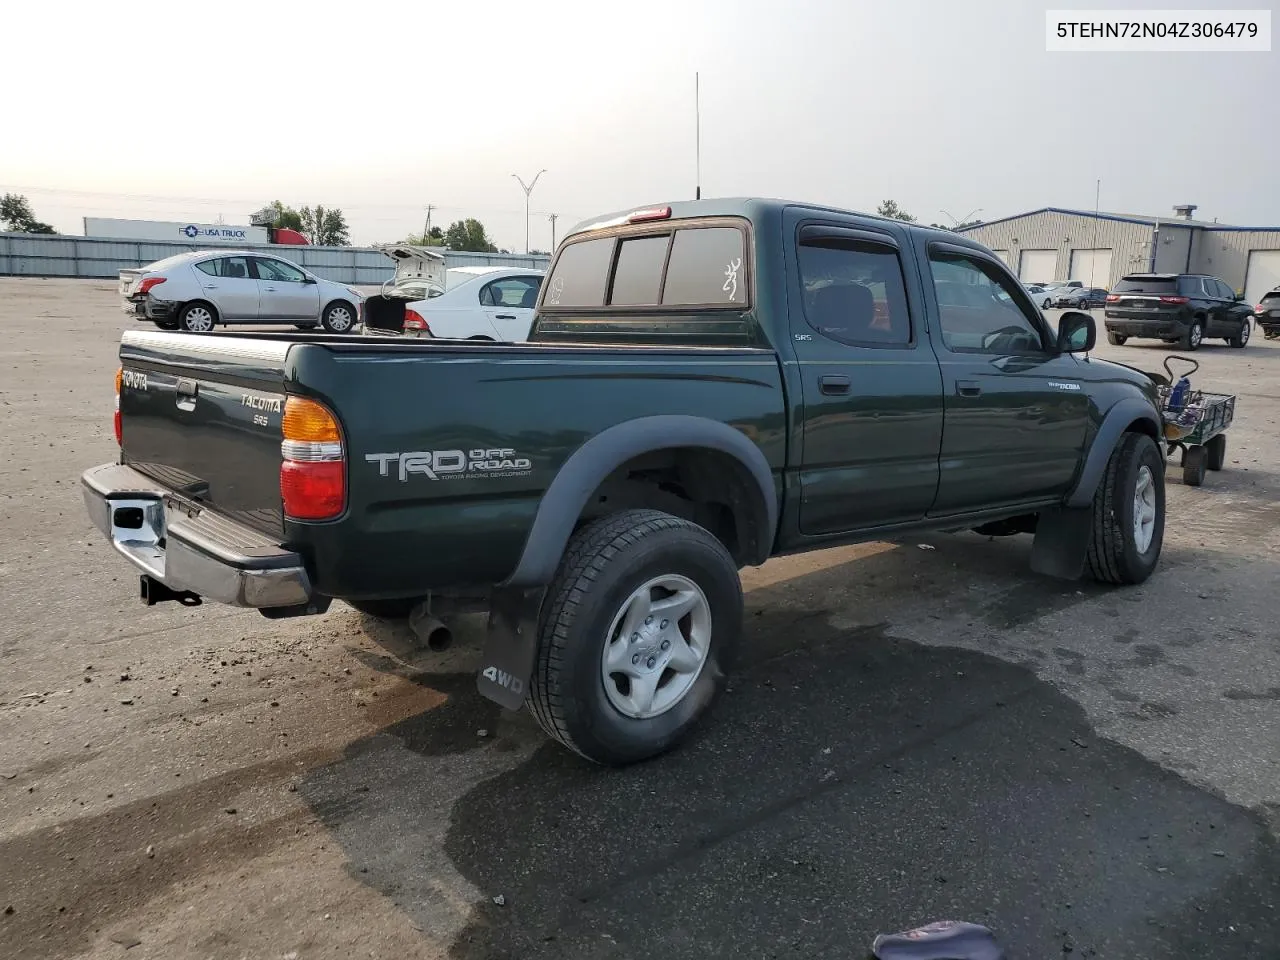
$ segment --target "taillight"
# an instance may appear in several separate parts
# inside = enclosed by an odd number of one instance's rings
[[[154,287],[166,282],[166,278],[160,277],[153,277],[142,280],[136,292],[136,295],[145,295]]]
[[[1255,313],[1259,313],[1263,312],[1265,308],[1263,303],[1259,303],[1254,307]]]
[[[115,438],[119,446],[122,446],[122,419],[120,407],[120,396],[122,387],[123,367],[117,369],[114,380],[115,384],[115,409],[113,417],[113,427]]]
[[[1158,299],[1163,303],[1181,305],[1189,302],[1189,298],[1184,296],[1162,296]]]
[[[426,319],[412,309],[406,309],[405,312],[403,328],[407,330],[418,330],[423,331],[430,335],[431,331]]]
[[[339,424],[333,414],[323,404],[305,397],[291,396],[285,400],[282,424],[280,487],[284,513],[289,519],[312,520],[332,519],[342,513],[345,507],[346,457]]]
[[[1112,303],[1120,301],[1120,296],[1115,294],[1108,294],[1105,299],[1107,303]]]

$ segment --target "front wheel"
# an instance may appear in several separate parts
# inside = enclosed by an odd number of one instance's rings
[[[1119,346],[1124,345],[1127,341],[1128,337],[1125,335],[1118,334],[1108,331],[1107,336],[1108,342],[1113,345]]]
[[[327,332],[342,334],[348,332],[354,327],[356,320],[356,311],[349,303],[339,301],[326,306],[321,318],[321,324]]]
[[[1089,573],[1098,581],[1116,584],[1137,584],[1146,580],[1155,568],[1161,551],[1165,517],[1164,461],[1154,440],[1145,434],[1125,433],[1113,452],[1095,493],[1093,507],[1093,527],[1087,555]]]
[[[628,510],[597,520],[574,535],[548,593],[539,630],[538,649],[528,700],[535,718],[548,734],[588,759],[602,764],[623,765],[652,757],[675,747],[690,731],[717,694],[741,635],[743,599],[736,562],[704,527],[655,510]]]
[[[1203,326],[1201,320],[1194,320],[1182,338],[1181,345],[1183,349],[1190,351],[1194,351],[1198,349],[1202,342],[1203,338]]]

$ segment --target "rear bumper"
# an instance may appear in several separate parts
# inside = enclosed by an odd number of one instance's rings
[[[82,491],[89,516],[115,549],[140,571],[175,591],[190,591],[206,599],[236,606],[258,608],[294,607],[312,601],[311,583],[301,557],[275,543],[259,532],[208,510],[189,510],[160,485],[127,465],[111,463],[92,468],[82,475]]]
[[[1171,338],[1183,336],[1187,329],[1187,325],[1176,319],[1160,318],[1141,318],[1125,316],[1121,313],[1109,310],[1105,312],[1104,325],[1108,332],[1125,336],[1159,338]]]
[[[151,320],[163,320],[172,319],[176,314],[178,305],[172,302],[157,300],[148,295],[129,299],[124,302],[122,309],[125,313]]]

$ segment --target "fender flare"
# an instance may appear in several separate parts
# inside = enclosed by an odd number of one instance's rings
[[[593,491],[619,466],[640,455],[675,448],[699,448],[717,451],[736,459],[754,479],[759,495],[757,519],[765,524],[758,561],[762,562],[771,553],[779,516],[779,505],[771,468],[760,449],[740,431],[722,422],[688,415],[661,415],[634,419],[613,426],[590,438],[567,459],[543,496],[516,568],[503,583],[502,587],[530,587],[550,583],[580,515]]]
[[[1064,503],[1069,508],[1078,508],[1090,505],[1106,466],[1121,436],[1133,424],[1140,421],[1148,423],[1156,437],[1160,437],[1160,423],[1151,402],[1133,397],[1127,397],[1119,401],[1109,409],[1095,435],[1084,465],[1076,484]]]

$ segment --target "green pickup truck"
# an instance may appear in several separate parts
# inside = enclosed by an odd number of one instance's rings
[[[126,332],[117,376],[119,460],[84,473],[85,503],[94,522],[140,572],[143,601],[224,602],[283,616],[321,612],[337,597],[372,615],[403,615],[428,598],[485,597],[490,621],[478,682],[481,692],[513,710],[527,701],[548,734],[592,760],[622,765],[675,746],[707,708],[729,669],[743,626],[739,570],[774,556],[927,530],[1034,535],[1030,566],[1043,574],[1129,585],[1146,580],[1159,560],[1164,523],[1164,446],[1155,383],[1140,371],[1091,357],[1096,328],[1088,313],[1066,313],[1053,331],[1015,277],[989,250],[957,234],[819,206],[767,200],[706,200],[624,212],[577,226],[560,245],[543,286],[529,343],[497,344],[366,336]]]

